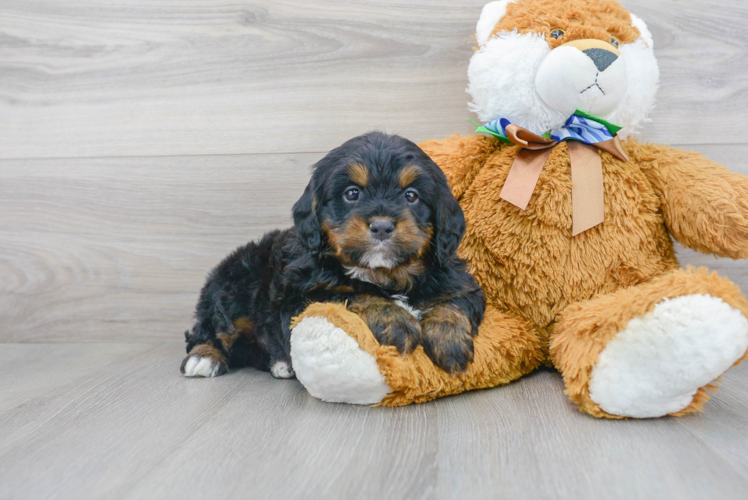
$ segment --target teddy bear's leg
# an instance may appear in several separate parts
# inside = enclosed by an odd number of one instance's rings
[[[572,305],[564,311],[551,338],[551,354],[553,362],[563,375],[567,395],[584,411],[598,417],[618,418],[625,417],[647,418],[668,415],[679,416],[700,410],[709,397],[706,388],[714,389],[713,384],[727,369],[745,359],[748,346],[748,303],[733,283],[703,268],[673,271],[643,284]]]
[[[367,326],[359,316],[347,310],[344,305],[333,303],[313,303],[292,322],[291,345],[291,357],[297,378],[312,396],[327,402],[340,402],[356,404],[377,404],[391,391],[378,367],[376,359],[378,350],[380,346]]]
[[[472,389],[493,387],[505,384],[531,371],[541,363],[542,347],[538,337],[529,325],[517,318],[488,307],[478,334],[474,339],[475,359],[462,374],[450,375],[434,365],[420,346],[411,354],[399,354],[394,346],[380,345],[362,319],[339,304],[320,303],[310,305],[292,324],[291,355],[297,378],[313,396],[325,401],[396,406],[426,401]]]

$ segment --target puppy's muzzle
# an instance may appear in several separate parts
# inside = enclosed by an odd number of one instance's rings
[[[394,222],[390,219],[377,217],[378,218],[373,218],[369,225],[369,229],[373,238],[379,241],[384,241],[390,238],[394,232],[395,228]]]

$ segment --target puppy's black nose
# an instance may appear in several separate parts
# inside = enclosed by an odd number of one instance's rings
[[[377,219],[370,223],[369,227],[372,234],[374,238],[383,241],[389,238],[392,234],[394,232],[395,226],[393,222],[389,220],[385,219]]]
[[[601,72],[605,71],[619,56],[614,53],[605,49],[595,48],[590,48],[583,51],[594,63],[598,70]]]

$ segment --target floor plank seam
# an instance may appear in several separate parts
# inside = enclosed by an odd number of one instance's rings
[[[139,480],[144,483],[152,476],[158,472],[159,466],[163,464],[172,456],[187,445],[190,439],[199,431],[230,402],[234,399],[239,392],[239,387],[234,387],[231,392],[224,397],[221,403],[212,411],[201,418],[192,431],[187,433],[183,438],[178,445],[174,446],[162,453],[160,459],[153,463],[148,473],[140,477]],[[120,498],[126,498],[124,495]]]
[[[688,423],[678,419],[679,426],[685,429],[692,437],[696,439],[712,452],[714,456],[719,458],[723,464],[732,470],[746,481],[746,491],[748,491],[748,471],[738,469],[735,464],[721,453],[714,445],[714,443],[693,432],[687,424]],[[709,412],[709,409],[704,410]]]
[[[223,153],[201,154],[173,154],[151,155],[117,155],[105,156],[101,155],[87,156],[68,156],[46,157],[4,157],[0,156],[0,163],[4,162],[19,161],[63,161],[86,160],[136,159],[140,159],[181,158],[185,157],[196,158],[209,158],[255,156],[288,156],[295,155],[324,154],[328,152],[328,148],[319,150],[301,151],[287,151],[275,152],[271,151],[263,152]]]

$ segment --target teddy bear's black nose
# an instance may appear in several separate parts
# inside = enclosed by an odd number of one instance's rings
[[[594,63],[598,70],[601,72],[605,71],[618,57],[615,53],[604,49],[596,48],[590,48],[583,51]]]

